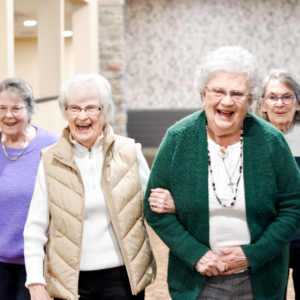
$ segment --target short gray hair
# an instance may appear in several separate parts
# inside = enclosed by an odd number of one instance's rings
[[[265,99],[265,95],[267,87],[270,81],[274,79],[280,81],[292,90],[296,98],[297,103],[300,105],[300,86],[295,80],[292,75],[284,70],[277,69],[273,69],[268,72],[268,73],[263,82],[263,93],[260,98],[257,102],[254,109],[254,113],[269,122],[270,122],[267,113],[262,111],[262,107],[264,103]],[[300,111],[296,111],[294,118],[294,122],[296,123],[300,123]]]
[[[19,78],[10,78],[3,80],[0,84],[0,93],[5,92],[3,91],[7,90],[11,96],[16,96],[24,100],[29,116],[29,121],[31,118],[34,114],[36,110],[36,106],[34,98],[33,91],[31,87],[28,83],[23,80]]]
[[[75,76],[71,78],[63,84],[61,88],[60,93],[58,100],[59,106],[64,117],[66,120],[66,113],[65,109],[67,104],[70,100],[78,100],[85,99],[87,96],[91,99],[99,99],[99,104],[103,105],[103,112],[105,121],[113,121],[114,117],[114,105],[112,99],[111,87],[109,81],[102,76],[98,74],[81,74]]]
[[[245,75],[250,88],[251,97],[254,101],[260,97],[262,90],[262,72],[257,60],[255,56],[246,49],[240,46],[235,45],[233,46],[224,46],[214,51],[207,53],[198,66],[196,71],[194,84],[196,89],[201,95],[202,100],[202,93],[205,87],[209,81],[218,73],[223,72]]]

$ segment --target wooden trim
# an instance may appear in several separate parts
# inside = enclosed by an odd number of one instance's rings
[[[53,96],[52,96],[37,98],[35,98],[35,102],[38,103],[46,102],[48,101],[57,100],[59,96],[57,95]]]

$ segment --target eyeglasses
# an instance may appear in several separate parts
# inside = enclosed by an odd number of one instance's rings
[[[219,88],[215,88],[209,89],[208,87],[204,87],[210,92],[210,94],[213,100],[219,100],[219,101],[226,97],[229,94],[232,100],[237,101],[243,101],[247,98],[246,97],[253,95],[252,94],[244,95],[246,94],[240,91],[235,91],[237,90],[227,92],[223,89]]]
[[[0,106],[0,115],[5,115],[9,109],[13,115],[16,116],[20,115],[23,110],[26,107],[14,107],[10,108],[5,106]]]
[[[269,95],[267,95],[266,98],[271,105],[276,105],[279,100],[280,99],[283,104],[288,105],[293,103],[294,97],[293,95],[289,94],[287,94],[280,96],[273,94]]]
[[[99,111],[103,109],[103,105],[99,107],[97,106],[89,106],[85,107],[73,106],[66,106],[65,108],[68,113],[75,115],[80,114],[81,110],[83,110],[89,115],[96,115]]]

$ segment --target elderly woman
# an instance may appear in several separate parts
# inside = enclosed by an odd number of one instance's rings
[[[300,168],[300,86],[289,73],[281,70],[271,70],[265,79],[263,93],[255,108],[255,113],[273,125],[282,132]],[[293,269],[293,277],[296,299],[300,300],[300,230],[290,244],[290,260],[289,267]]]
[[[145,197],[146,204],[153,188],[167,189],[174,197],[177,214],[160,214],[152,211],[150,205],[145,205],[145,215],[148,222],[170,249],[168,275],[169,290],[172,299],[231,299],[282,300],[287,280],[288,258],[288,244],[300,227],[300,173],[284,137],[271,125],[247,112],[253,99],[257,99],[261,93],[261,70],[255,57],[244,48],[237,46],[225,46],[206,55],[197,69],[195,84],[202,97],[204,110],[187,117],[169,129],[160,147],[152,168]],[[163,190],[154,190],[150,198],[150,204],[155,208],[159,205],[154,194],[160,194]]]
[[[78,299],[125,300],[144,299],[144,288],[154,280],[156,272],[156,265],[144,224],[144,220],[142,208],[143,192],[147,184],[149,169],[146,161],[142,154],[140,144],[136,144],[131,139],[115,135],[108,122],[113,116],[114,110],[109,82],[103,77],[96,74],[78,75],[63,84],[59,98],[59,104],[63,114],[67,118],[69,126],[65,128],[58,143],[42,151],[42,158],[40,163],[34,192],[24,232],[25,246],[25,259],[27,274],[26,285],[30,291],[32,299],[45,300],[50,298],[71,300]],[[45,259],[44,248],[47,243]]]
[[[24,262],[24,247],[23,232],[34,187],[38,167],[40,159],[40,150],[58,141],[58,136],[40,127],[31,124],[31,119],[35,111],[35,105],[34,98],[31,87],[23,80],[16,78],[10,78],[0,82],[0,129],[1,144],[0,155],[0,256],[0,296],[1,300],[23,300],[30,299],[29,293],[25,286],[26,274]]]

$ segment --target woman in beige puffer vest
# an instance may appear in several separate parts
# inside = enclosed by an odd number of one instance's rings
[[[113,114],[110,85],[106,79],[100,75],[79,75],[66,82],[62,87],[59,99],[59,104],[70,125],[64,129],[59,142],[43,150],[34,192],[24,232],[25,247],[24,248],[27,277],[26,285],[30,291],[33,300],[61,299],[72,300],[80,299],[144,300],[144,288],[154,281],[156,273],[156,264],[144,223],[143,206],[143,189],[147,184],[149,169],[141,151],[141,146],[130,139],[115,135],[107,121]],[[43,248],[46,243],[46,258]]]

